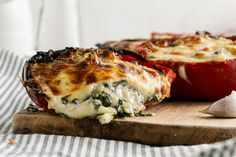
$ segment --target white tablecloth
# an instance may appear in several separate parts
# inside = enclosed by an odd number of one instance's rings
[[[135,157],[139,156],[174,157],[185,157],[210,156],[208,157],[236,156],[235,148],[236,144],[236,139],[231,139],[226,141],[213,144],[208,144],[189,146],[154,147],[135,143],[91,138],[64,136],[51,135],[35,134],[25,135],[13,134],[11,127],[12,118],[15,113],[27,107],[31,101],[28,97],[19,79],[20,72],[24,63],[24,59],[7,50],[0,50],[0,157],[17,156],[65,156],[99,156],[103,157],[120,156]]]

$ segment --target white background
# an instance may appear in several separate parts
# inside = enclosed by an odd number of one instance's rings
[[[197,30],[206,30],[215,33],[228,33],[232,34],[236,33],[236,0],[76,0],[56,0],[59,2],[63,1],[66,2],[75,2],[76,8],[76,16],[70,17],[69,15],[68,18],[75,18],[77,24],[76,26],[78,30],[76,33],[78,40],[75,45],[60,44],[61,47],[70,46],[74,46],[89,47],[94,46],[95,43],[102,42],[109,40],[119,40],[125,38],[148,38],[150,33],[154,31],[162,32],[191,33],[195,32]],[[30,5],[32,9],[34,37],[36,38],[36,33],[39,17],[39,12],[42,0],[31,0]],[[49,43],[46,47],[39,44],[38,49],[52,48],[57,48],[46,36],[42,36],[44,41]],[[55,20],[60,19],[60,14],[56,19],[52,19],[50,25],[53,25]],[[54,35],[56,40],[60,36],[59,33]],[[58,7],[57,3],[54,4],[49,7]],[[46,25],[44,22],[42,25]]]

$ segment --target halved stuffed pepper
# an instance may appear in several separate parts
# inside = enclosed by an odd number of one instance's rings
[[[172,78],[168,78],[168,74],[133,63],[122,61],[116,56],[116,52],[110,49],[91,49],[67,48],[60,51],[39,52],[26,62],[23,71],[23,83],[29,95],[34,103],[43,108],[72,118],[96,117],[102,124],[108,123],[115,117],[134,116],[145,110],[146,106],[149,104],[156,104],[163,100],[164,98],[169,96],[170,90],[170,85]]]

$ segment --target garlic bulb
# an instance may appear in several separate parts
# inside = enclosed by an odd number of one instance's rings
[[[218,117],[236,117],[236,92],[234,91],[232,91],[230,95],[218,100],[218,101],[215,102],[210,106],[206,109],[201,111],[200,112],[213,115],[213,116]]]

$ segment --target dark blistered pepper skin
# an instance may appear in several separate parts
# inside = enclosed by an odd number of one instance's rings
[[[47,52],[37,52],[37,54],[33,56],[27,61],[25,63],[22,72],[22,81],[25,88],[29,96],[34,103],[45,110],[46,111],[50,112],[54,112],[54,110],[52,109],[48,109],[48,104],[46,96],[40,91],[32,89],[27,83],[27,81],[31,78],[30,65],[33,63],[46,63],[51,62],[56,59],[61,55],[65,55],[66,54],[70,51],[74,51],[76,49],[72,48],[69,48],[69,47],[63,50],[54,51],[50,50]]]

